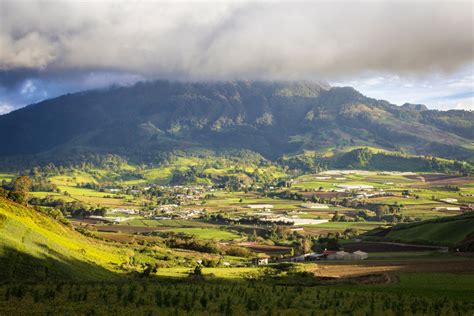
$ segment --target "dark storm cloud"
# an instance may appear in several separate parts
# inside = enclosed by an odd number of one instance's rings
[[[471,1],[438,2],[434,1],[351,1],[300,3],[203,3],[168,3],[149,1],[23,1],[3,0],[1,4],[0,53],[0,69],[13,70],[17,68],[39,70],[43,72],[88,69],[137,73],[152,77],[166,77],[174,79],[209,79],[262,78],[273,79],[328,78],[372,71],[377,71],[401,74],[423,74],[435,71],[450,72],[471,61],[473,57],[473,17]]]

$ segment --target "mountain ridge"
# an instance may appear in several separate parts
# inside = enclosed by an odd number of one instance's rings
[[[409,105],[397,106],[385,101],[366,97],[352,87],[330,87],[324,83],[249,81],[188,83],[164,81],[141,82],[129,87],[118,87],[69,94],[28,106],[0,117],[0,133],[10,136],[0,142],[2,158],[38,156],[73,151],[83,148],[93,153],[112,153],[139,160],[144,153],[151,155],[178,149],[185,150],[194,148],[229,149],[248,149],[259,153],[270,159],[276,159],[284,154],[342,146],[365,145],[410,152],[415,154],[430,155],[472,161],[474,154],[474,113],[466,111],[450,111],[444,112],[426,109],[420,105]]]

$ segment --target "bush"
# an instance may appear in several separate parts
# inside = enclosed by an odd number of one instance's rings
[[[251,255],[251,251],[250,251],[246,248],[242,247],[232,246],[230,247],[229,247],[225,250],[225,254],[230,255],[228,256],[244,257],[248,257]]]

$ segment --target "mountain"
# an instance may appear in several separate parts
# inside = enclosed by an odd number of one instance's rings
[[[400,107],[387,102],[370,98],[349,87],[330,87],[324,84],[308,82],[215,82],[193,83],[156,81],[139,83],[130,87],[120,87],[70,94],[31,105],[0,117],[0,134],[7,136],[0,139],[0,158],[4,161],[13,161],[19,163],[25,161],[67,161],[85,154],[98,154],[113,153],[140,162],[153,162],[160,154],[176,150],[211,149],[247,149],[260,153],[266,158],[275,159],[286,154],[296,154],[308,150],[318,150],[348,146],[371,146],[410,153],[473,161],[474,157],[474,113],[466,111],[432,111],[421,105],[406,104]]]

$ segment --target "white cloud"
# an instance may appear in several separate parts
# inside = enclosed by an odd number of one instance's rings
[[[447,74],[437,73],[424,76],[400,76],[388,74],[384,75],[376,75],[370,73],[360,77],[344,80],[331,82],[332,85],[339,86],[352,86],[368,96],[385,100],[400,105],[406,103],[424,104],[433,109],[447,110],[450,109],[458,109],[473,110],[474,100],[474,82],[473,78],[474,68],[474,63],[472,63],[451,74]]]
[[[37,89],[32,80],[27,80],[23,85],[23,86],[21,89],[20,93],[24,95],[34,94]]]
[[[10,112],[14,110],[14,107],[12,105],[5,103],[0,103],[0,115],[2,115]]]

